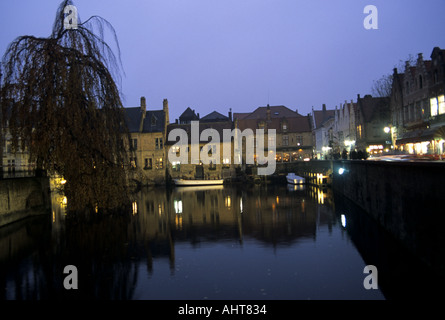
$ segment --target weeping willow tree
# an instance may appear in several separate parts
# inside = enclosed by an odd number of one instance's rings
[[[121,69],[120,57],[116,57],[111,48],[104,40],[104,31],[111,31],[119,53],[119,47],[115,31],[107,21],[95,15],[83,23],[77,18],[77,24],[67,29],[66,20],[70,17],[64,8],[73,5],[72,1],[63,1],[58,9],[51,36],[47,38],[28,36],[20,36],[10,44],[3,57],[3,78],[1,84],[1,97],[3,126],[7,127],[12,137],[12,146],[14,150],[28,150],[32,161],[36,162],[36,167],[52,174],[58,174],[66,180],[63,190],[68,200],[69,211],[87,208],[116,208],[128,199],[126,139],[128,138],[120,94],[115,81],[119,76]]]

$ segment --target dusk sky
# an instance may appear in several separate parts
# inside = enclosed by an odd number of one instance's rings
[[[136,0],[116,1],[106,0],[96,1],[78,0],[74,2],[82,22],[95,14],[109,21],[115,28],[121,49],[123,69],[121,88],[124,107],[138,106],[141,95],[147,97],[147,109],[161,109],[164,97],[169,100],[170,118],[172,122],[189,106],[203,116],[215,110],[226,115],[231,107],[233,112],[248,112],[265,105],[284,105],[305,115],[313,108],[320,109],[324,102],[330,110],[345,102],[370,93],[373,81],[390,72],[410,55],[416,57],[419,52],[428,60],[435,45],[445,49],[445,0],[336,0],[164,0],[150,1]],[[8,45],[18,36],[27,35],[46,37],[50,35],[56,12],[61,0],[40,1],[30,0],[4,1],[0,1],[0,54],[3,55]],[[378,30],[366,30],[362,24],[367,15],[362,12],[368,4],[378,8]]]

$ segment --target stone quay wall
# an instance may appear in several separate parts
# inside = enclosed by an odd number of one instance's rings
[[[334,193],[339,193],[351,200],[363,209],[386,230],[416,255],[429,265],[441,272],[445,271],[444,261],[445,257],[445,228],[445,163],[439,162],[397,162],[352,160],[352,161],[333,161],[333,171],[332,186]]]
[[[25,178],[18,178],[4,179],[0,180],[0,227],[8,224],[34,215],[47,214],[50,212],[51,205],[50,188],[49,178],[45,177],[27,177]]]

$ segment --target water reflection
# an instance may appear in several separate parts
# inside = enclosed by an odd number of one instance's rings
[[[85,220],[66,215],[63,197],[53,193],[53,205],[51,214],[32,221],[25,221],[0,229],[0,251],[2,299],[37,299],[42,298],[75,299],[305,299],[383,299],[380,291],[370,292],[362,288],[364,262],[335,213],[333,198],[329,189],[306,188],[301,186],[256,186],[239,186],[187,187],[168,190],[161,188],[145,188],[138,193],[127,214],[104,215],[95,212]],[[79,290],[64,290],[63,285],[63,267],[74,264],[79,270]]]

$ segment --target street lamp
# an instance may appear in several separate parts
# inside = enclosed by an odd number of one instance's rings
[[[384,130],[385,133],[389,133],[391,130],[391,128],[389,127],[385,127]]]

